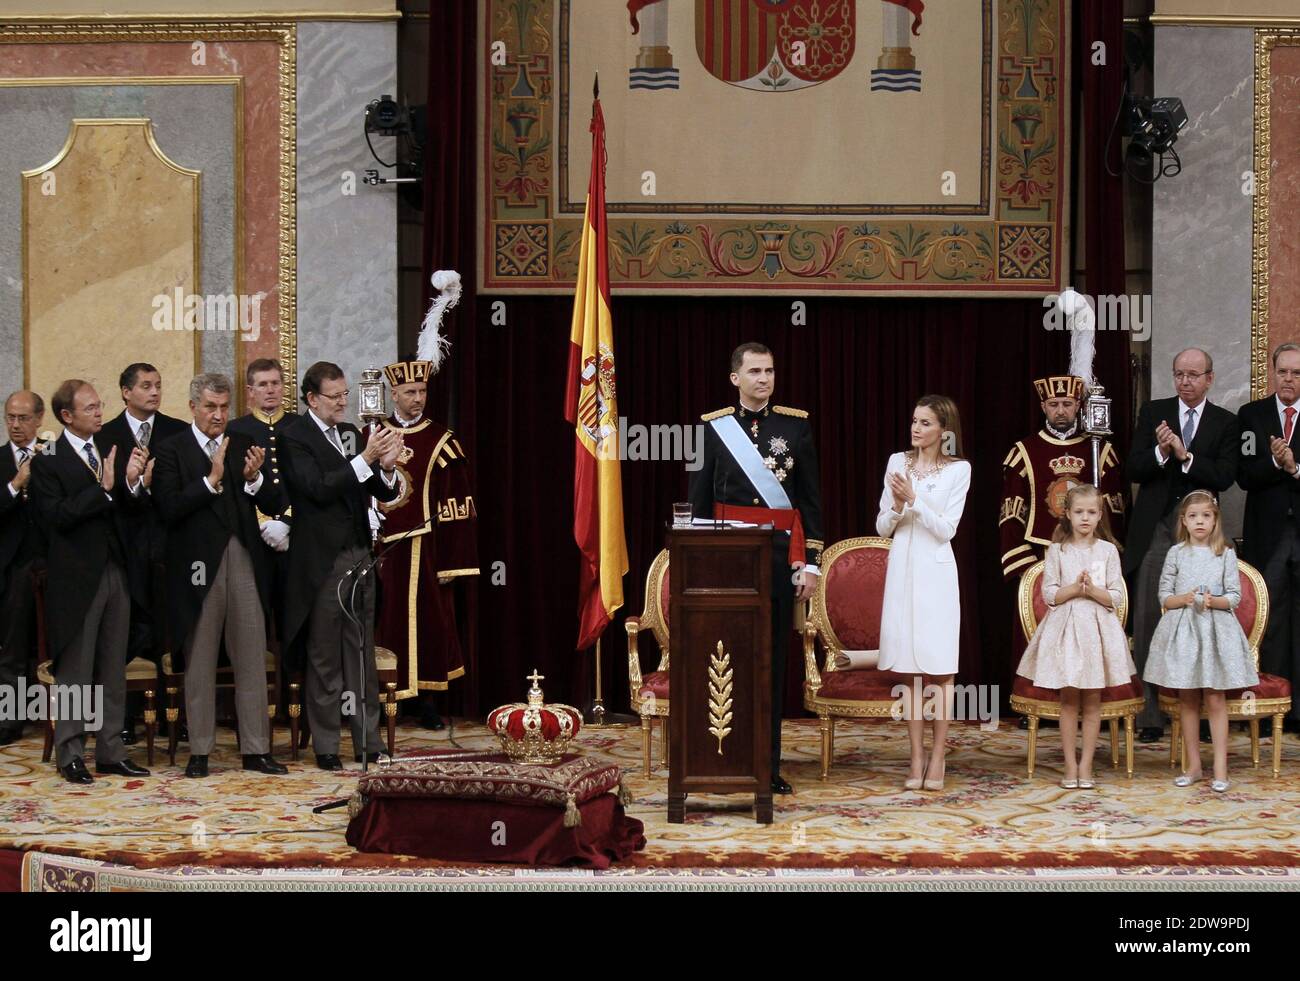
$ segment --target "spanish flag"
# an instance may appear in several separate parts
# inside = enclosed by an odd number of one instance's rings
[[[578,650],[594,645],[623,601],[622,578],[629,570],[623,520],[618,425],[605,206],[605,130],[599,99],[594,99],[591,127],[593,137],[591,173],[583,226],[571,332],[566,395],[566,420],[575,426],[574,536],[581,553]]]

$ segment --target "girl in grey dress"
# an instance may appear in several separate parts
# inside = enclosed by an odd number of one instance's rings
[[[1184,787],[1201,780],[1199,729],[1202,700],[1210,722],[1214,760],[1213,791],[1227,791],[1227,744],[1228,722],[1225,691],[1250,687],[1259,681],[1249,643],[1234,612],[1241,598],[1237,558],[1222,534],[1218,503],[1210,491],[1195,491],[1184,497],[1180,505],[1178,541],[1167,553],[1159,584],[1159,599],[1165,612],[1154,633],[1144,675],[1145,682],[1179,691],[1182,730],[1189,770],[1174,781]]]

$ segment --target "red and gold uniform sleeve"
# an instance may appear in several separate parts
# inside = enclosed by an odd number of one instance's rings
[[[1123,470],[1113,445],[1107,441],[1102,447],[1099,464],[1100,474],[1099,488],[1104,496],[1108,519],[1112,533],[1122,549],[1125,540],[1127,512]]]
[[[1026,524],[1029,513],[1029,499],[1032,492],[1027,475],[1022,444],[1017,443],[1008,454],[1003,463],[1003,490],[999,513],[999,534],[1002,571],[1005,579],[1011,579],[1019,576],[1023,570],[1037,560],[1037,554],[1031,543],[1026,540]]]
[[[476,575],[480,572],[477,554],[477,517],[464,451],[453,435],[443,443],[431,474],[433,489],[430,502],[435,519],[437,547],[437,574],[440,581],[461,576]]]

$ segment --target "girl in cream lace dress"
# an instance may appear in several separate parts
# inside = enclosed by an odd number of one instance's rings
[[[1064,510],[1044,562],[1042,596],[1049,608],[1030,641],[1016,671],[1039,687],[1060,691],[1060,731],[1065,758],[1063,788],[1093,787],[1092,764],[1100,726],[1101,690],[1129,683],[1135,669],[1117,610],[1121,599],[1122,577],[1120,557],[1106,521],[1104,501],[1095,486],[1077,485],[1066,494]],[[1082,710],[1082,745],[1079,759],[1075,758],[1076,730]]]

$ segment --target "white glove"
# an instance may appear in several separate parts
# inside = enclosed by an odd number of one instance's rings
[[[289,546],[290,527],[287,523],[277,520],[270,520],[261,525],[260,532],[263,541],[276,552],[286,552]]]
[[[378,534],[381,527],[381,523],[385,520],[386,516],[380,513],[377,508],[371,507],[368,511],[368,516],[370,528],[372,534]]]

